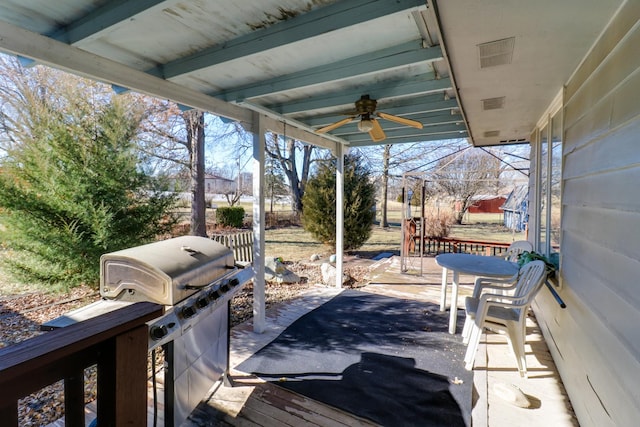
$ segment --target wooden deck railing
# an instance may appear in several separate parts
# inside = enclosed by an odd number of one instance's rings
[[[160,316],[162,312],[162,306],[153,303],[141,302],[41,335],[4,349],[0,350],[0,418],[3,426],[18,426],[18,399],[60,380],[64,380],[65,410],[65,426],[84,426],[84,369],[97,364],[97,415],[100,427],[127,425],[138,426],[146,424],[148,332],[146,322]]]
[[[447,238],[434,239],[426,238],[423,241],[423,254],[456,253],[468,253],[481,255],[500,256],[506,251],[510,244],[506,243],[484,241],[463,239]],[[414,251],[419,256],[420,246],[420,237],[415,237],[413,242],[405,242],[408,256]]]

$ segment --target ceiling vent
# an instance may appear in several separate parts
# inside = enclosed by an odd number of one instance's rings
[[[503,39],[485,43],[478,45],[480,62],[480,68],[482,69],[494,66],[510,64],[512,60],[515,41],[515,37],[511,37]]]
[[[496,97],[494,98],[489,98],[481,100],[482,104],[482,109],[486,111],[487,110],[503,109],[505,101],[505,97]]]
[[[495,130],[491,131],[485,131],[482,135],[486,138],[490,138],[499,136],[500,132],[499,130]]]

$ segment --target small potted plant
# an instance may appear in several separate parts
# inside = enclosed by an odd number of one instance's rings
[[[546,268],[547,278],[552,278],[555,274],[559,267],[559,263],[558,254],[554,253],[548,258],[544,255],[538,253],[534,251],[525,251],[518,255],[518,262],[519,268],[526,264],[532,261],[539,260],[544,261]]]

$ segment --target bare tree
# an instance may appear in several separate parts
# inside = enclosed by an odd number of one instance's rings
[[[204,153],[205,137],[205,121],[204,112],[195,110],[190,110],[182,114],[186,129],[187,147],[190,157],[190,170],[192,202],[190,220],[190,230],[192,235],[201,236],[206,237],[206,212],[205,189],[205,157]]]
[[[384,228],[388,227],[388,212],[387,203],[389,196],[389,180],[395,175],[400,175],[404,172],[409,171],[415,171],[428,168],[433,162],[434,155],[440,154],[444,151],[450,151],[459,145],[461,141],[448,141],[421,142],[410,144],[402,144],[378,146],[359,149],[366,152],[366,156],[370,158],[371,169],[380,177],[380,212],[381,216],[380,227]],[[381,164],[381,168],[376,166]]]
[[[388,190],[389,166],[391,154],[391,149],[392,145],[388,144],[384,146],[382,168],[381,202],[381,208],[380,206],[381,213],[380,228],[387,228],[388,226],[387,208]]]
[[[312,162],[314,159],[314,147],[289,138],[284,138],[280,139],[277,134],[272,134],[272,138],[267,145],[266,152],[270,157],[278,162],[288,181],[290,186],[292,211],[301,214],[303,206],[302,201],[304,194],[306,184],[308,180]],[[301,152],[301,158],[302,164],[300,168],[300,177],[298,174],[298,153]]]
[[[432,176],[437,185],[451,197],[458,206],[456,210],[456,223],[461,224],[465,213],[473,203],[473,197],[486,192],[490,192],[496,188],[496,181],[500,179],[495,170],[500,170],[500,161],[481,150],[470,149],[456,155],[448,156],[440,160]]]
[[[189,175],[189,187],[192,198],[190,217],[190,231],[192,235],[206,236],[205,170],[206,166],[205,151],[205,144],[207,140],[214,142],[236,138],[242,139],[244,132],[242,128],[234,122],[226,124],[218,123],[212,128],[206,125],[216,118],[197,110],[189,110],[181,112],[176,104],[159,100],[147,98],[147,119],[145,123],[145,131],[140,140],[140,146],[143,152],[147,156],[148,164],[155,164],[157,168],[175,175]]]

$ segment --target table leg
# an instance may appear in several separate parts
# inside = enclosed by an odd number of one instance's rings
[[[447,268],[443,268],[442,275],[441,293],[440,304],[440,311],[443,312],[446,310],[446,296],[447,278],[448,272]]]
[[[451,303],[449,325],[449,334],[456,334],[457,314],[457,303],[458,295],[459,275],[458,271],[454,270],[452,276],[452,288]]]

